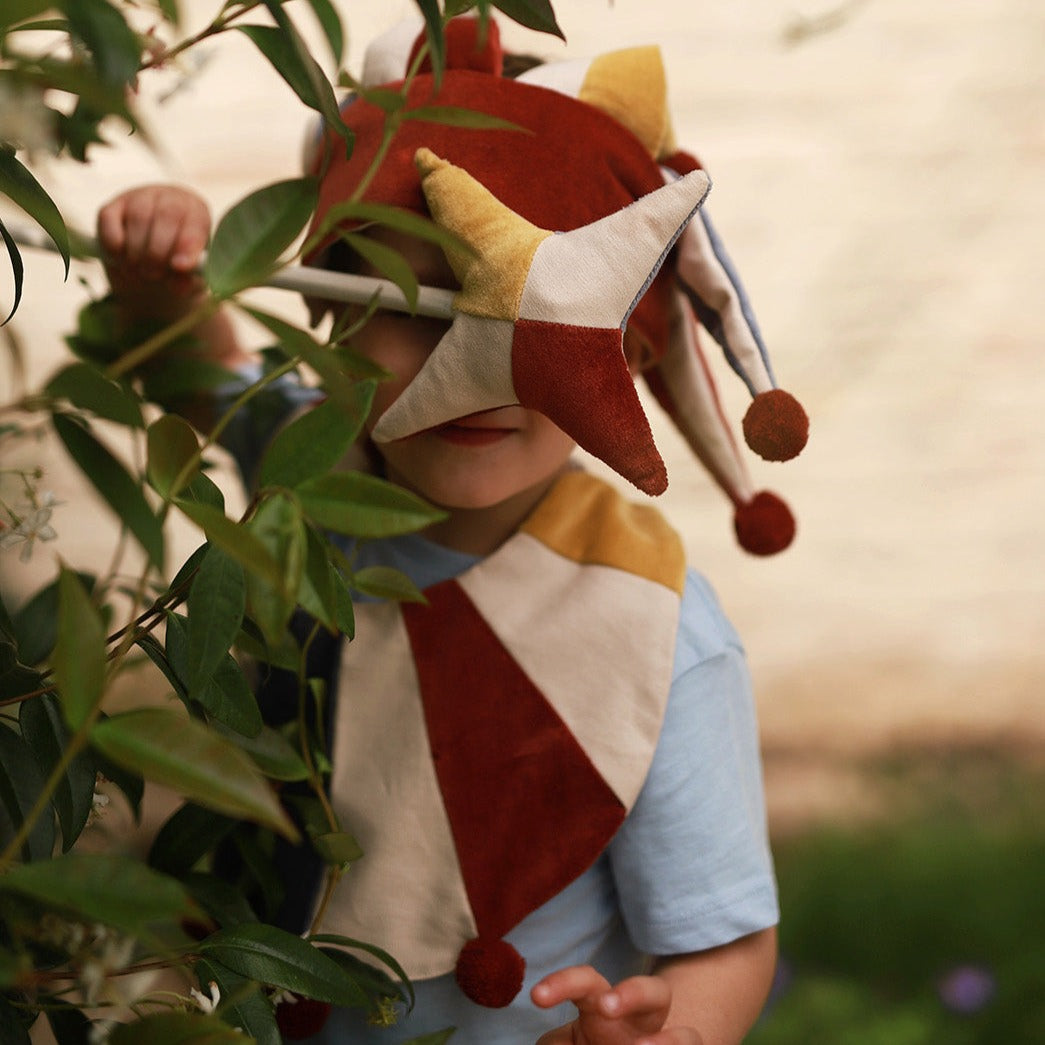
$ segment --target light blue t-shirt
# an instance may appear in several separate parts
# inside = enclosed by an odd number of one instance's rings
[[[576,1015],[572,1005],[541,1011],[529,999],[529,989],[548,972],[574,964],[592,964],[612,983],[643,970],[649,956],[681,954],[715,947],[776,924],[778,917],[776,886],[767,838],[757,724],[743,647],[705,578],[690,570],[683,595],[670,694],[660,739],[644,787],[620,830],[594,866],[505,936],[528,961],[523,989],[509,1007],[494,1010],[473,1004],[458,988],[452,974],[414,983],[417,1004],[392,1027],[371,1027],[359,1010],[335,1010],[323,1031],[308,1041],[315,1045],[389,1045],[454,1026],[453,1045],[531,1045],[546,1031],[567,1022]],[[414,534],[355,548],[357,566],[380,564],[400,569],[421,589],[458,575],[479,561],[475,557],[445,548]],[[277,418],[315,397],[312,391],[283,380],[271,389],[273,401],[264,411],[244,412],[227,431],[226,440],[245,476],[252,476]],[[258,376],[249,367],[225,391],[227,398]]]
[[[743,648],[706,580],[690,570],[684,590],[671,689],[664,724],[649,774],[636,804],[608,848],[593,867],[505,936],[528,961],[524,988],[509,1007],[491,1010],[474,1004],[460,992],[452,974],[415,983],[416,1007],[391,1028],[369,1026],[357,1010],[337,1010],[312,1045],[388,1045],[453,1026],[456,1045],[524,1045],[576,1015],[572,1005],[541,1011],[529,999],[529,989],[549,971],[575,964],[592,964],[612,982],[644,970],[647,956],[679,954],[715,947],[777,923],[776,885],[767,841],[757,727]],[[359,566],[380,562],[401,570],[423,588],[461,573],[478,560],[415,535],[357,549]]]

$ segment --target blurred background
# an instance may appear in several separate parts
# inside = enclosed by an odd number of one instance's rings
[[[777,843],[785,914],[779,1002],[758,1032],[760,1041],[1045,1042],[1041,881],[1045,871],[1041,805],[1045,729],[1045,409],[1045,371],[1039,363],[1045,268],[1045,7],[1035,1],[761,0],[732,4],[668,0],[562,0],[555,7],[568,44],[505,24],[507,45],[553,59],[648,42],[663,46],[679,143],[702,158],[715,183],[707,205],[748,287],[781,383],[804,402],[813,425],[803,456],[785,465],[749,464],[756,481],[786,497],[800,520],[796,544],[774,560],[747,558],[732,542],[728,505],[666,424],[654,424],[672,482],[661,506],[685,536],[691,561],[709,576],[748,646],[762,723],[770,824]],[[219,213],[255,187],[296,174],[307,127],[304,108],[243,37],[232,33],[194,51],[193,63],[142,81],[142,104],[155,149],[116,130],[88,167],[41,164],[35,171],[72,225],[89,230],[101,202],[142,181],[178,180],[196,187]],[[10,553],[0,563],[5,591],[26,594],[53,577],[56,554],[77,565],[109,560],[114,521],[46,442],[39,448],[59,506],[52,520],[61,537],[24,566]],[[58,366],[79,305],[104,289],[97,268],[81,263],[63,285],[58,259],[28,253],[25,299],[11,328],[23,347],[31,388]],[[409,0],[339,1],[350,38],[348,67],[358,74],[365,42],[415,9]],[[188,32],[214,17],[217,0],[181,0]],[[723,366],[720,387],[738,426],[747,393]],[[288,294],[263,290],[258,299],[296,319],[305,312]],[[0,355],[0,382],[16,377],[6,355]],[[319,40],[304,10],[296,22]],[[4,266],[0,299],[11,297]]]

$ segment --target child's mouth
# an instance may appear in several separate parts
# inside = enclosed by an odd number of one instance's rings
[[[437,437],[451,444],[462,446],[481,446],[490,445],[508,437],[515,430],[508,428],[481,426],[475,426],[453,422],[438,427],[432,430]]]
[[[505,418],[496,416],[502,411],[495,409],[480,412],[455,419],[432,429],[432,433],[441,439],[452,444],[462,446],[484,446],[499,442],[515,432],[516,428],[503,423]]]

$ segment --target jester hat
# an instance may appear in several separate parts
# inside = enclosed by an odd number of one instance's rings
[[[596,58],[538,66],[514,80],[500,76],[503,58],[496,23],[461,16],[447,25],[447,67],[440,80],[423,70],[407,88],[406,110],[454,107],[488,114],[515,127],[474,129],[423,118],[403,120],[362,198],[429,215],[472,248],[446,254],[462,287],[454,299],[454,322],[424,367],[374,427],[373,439],[385,443],[481,410],[517,403],[544,413],[584,448],[648,494],[663,493],[668,479],[629,370],[624,337],[653,394],[733,504],[737,538],[746,551],[767,556],[789,545],[795,530],[793,516],[776,494],[755,491],[730,429],[697,335],[697,321],[716,339],[754,397],[743,425],[748,444],[767,460],[786,460],[802,450],[809,426],[804,410],[787,392],[777,389],[753,313],[716,232],[701,207],[711,183],[695,159],[675,148],[666,105],[666,83],[659,48],[641,47]],[[356,137],[350,158],[333,138],[317,142],[305,162],[322,175],[314,231],[332,208],[352,195],[381,145],[386,112],[363,94],[348,99],[341,116]],[[363,86],[399,85],[423,40],[399,28],[374,42],[367,54]]]

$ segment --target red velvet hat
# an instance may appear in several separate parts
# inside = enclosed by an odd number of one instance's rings
[[[477,18],[463,17],[447,26],[447,66],[440,83],[424,71],[409,83],[404,118],[362,198],[431,215],[477,249],[480,265],[449,257],[463,286],[454,303],[456,321],[425,367],[374,429],[374,439],[384,442],[480,409],[517,402],[545,413],[577,442],[649,494],[662,492],[668,479],[624,359],[623,336],[640,346],[644,375],[661,404],[734,505],[738,540],[750,552],[769,555],[787,546],[795,531],[791,513],[775,494],[755,492],[730,431],[697,337],[696,318],[716,339],[755,397],[743,427],[750,446],[771,461],[793,457],[804,445],[808,423],[798,402],[776,387],[746,296],[701,205],[710,183],[693,158],[675,149],[667,114],[663,68],[657,48],[637,48],[587,62],[553,63],[511,80],[500,77],[502,58],[496,24],[490,21],[483,39]],[[323,173],[314,229],[318,229],[332,206],[351,197],[381,145],[387,113],[376,103],[355,96],[342,107],[343,120],[356,134],[351,158],[337,139],[316,142],[308,162]],[[363,79],[404,77],[411,55],[402,28],[371,46]],[[524,129],[479,129],[443,123],[431,107],[476,110]]]

